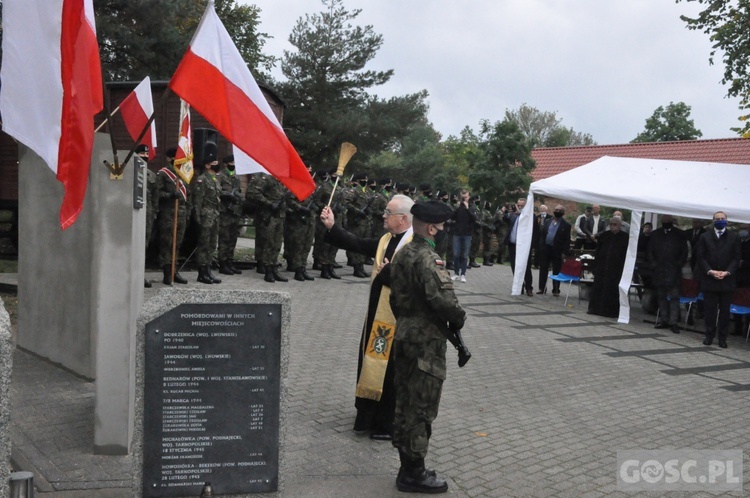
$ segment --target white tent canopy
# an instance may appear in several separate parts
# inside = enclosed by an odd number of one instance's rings
[[[652,212],[693,218],[710,219],[717,210],[725,211],[729,221],[750,223],[750,165],[611,157],[606,156],[585,165],[531,184],[526,205],[520,216],[516,256],[516,268],[525,268],[531,243],[533,216],[534,194],[584,203],[596,204],[632,210],[630,242],[620,287],[621,314],[618,321],[625,323],[629,321],[628,293],[633,269],[642,212]],[[523,282],[523,270],[514,275],[513,295],[520,295]]]

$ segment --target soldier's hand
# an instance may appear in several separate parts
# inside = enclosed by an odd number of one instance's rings
[[[320,221],[324,224],[328,230],[334,225],[335,221],[334,214],[330,207],[326,206],[322,210],[320,216]]]
[[[172,199],[177,199],[181,198],[181,194],[178,192],[176,191],[172,193],[171,196]]]

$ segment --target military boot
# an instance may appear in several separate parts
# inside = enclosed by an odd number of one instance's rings
[[[163,266],[163,284],[166,285],[172,285],[171,265],[168,264]]]
[[[314,277],[310,276],[307,272],[305,267],[301,267],[300,269],[302,273],[303,278],[308,281],[314,281]]]
[[[233,275],[234,273],[230,267],[228,265],[227,261],[224,261],[220,262],[219,272],[220,274],[229,275]]]
[[[423,459],[405,460],[402,457],[402,462],[396,482],[398,491],[424,493],[430,494],[447,492],[448,488],[446,481],[438,477],[434,471],[425,468]]]
[[[229,267],[234,274],[242,274],[242,271],[237,269],[233,264],[233,261],[231,260],[227,260],[228,267]]]
[[[364,265],[361,263],[354,265],[354,271],[353,276],[360,278],[366,278],[369,276],[364,270]]]
[[[210,265],[206,267],[207,276],[211,279],[213,284],[218,284],[222,282],[222,280],[213,275]]]
[[[175,271],[174,280],[173,278],[174,283],[182,284],[186,284],[188,283],[187,279],[186,279],[179,274],[179,272]]]
[[[469,263],[468,267],[471,268],[480,268],[480,265],[477,264],[474,258],[469,259]]]
[[[209,284],[214,284],[213,279],[210,278],[208,274],[208,269],[207,265],[200,265],[198,269],[198,277],[197,281],[200,283]]]
[[[265,267],[265,265],[259,262],[258,261],[256,269],[256,273],[263,274],[267,273]]]
[[[276,265],[272,266],[272,272],[273,278],[277,281],[284,282],[288,282],[288,279],[280,275],[279,270],[280,265]]]
[[[335,271],[335,266],[333,265],[328,265],[329,269],[329,273],[331,278],[334,279],[341,279],[341,278]]]
[[[301,269],[297,269],[295,272],[294,279],[295,280],[304,282],[307,279],[305,279]]]
[[[323,269],[323,265],[321,264],[319,259],[314,259],[313,265],[312,268],[314,270],[322,271]]]
[[[320,278],[327,279],[331,280],[330,279],[332,278],[330,272],[330,265],[324,264],[322,265],[321,266],[321,271]]]
[[[263,266],[265,267],[265,274],[264,281],[271,283],[273,283],[276,281],[274,277],[273,270],[274,269],[270,266],[272,265]]]

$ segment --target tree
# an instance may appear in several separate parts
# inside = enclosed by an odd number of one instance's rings
[[[474,193],[479,193],[485,200],[489,200],[496,205],[514,200],[521,194],[526,192],[531,181],[530,173],[536,165],[531,156],[532,147],[531,143],[516,122],[507,118],[492,125],[487,121],[483,121],[480,126],[478,154],[469,172],[469,185]]]
[[[104,0],[95,2],[95,11],[100,51],[105,79],[109,81],[136,80],[149,76],[154,80],[167,80],[171,77],[185,52],[196,29],[207,4],[207,0]],[[236,5],[235,0],[216,0],[215,8],[249,68],[254,71],[269,71],[275,59],[262,54],[261,50],[268,35],[257,32],[260,11],[256,6]]]
[[[387,82],[393,74],[393,70],[379,71],[369,70],[365,67],[375,56],[383,41],[382,35],[375,33],[372,26],[355,26],[353,22],[362,9],[346,10],[342,0],[322,0],[324,10],[316,14],[308,14],[298,20],[289,38],[296,50],[284,52],[281,68],[286,80],[276,85],[287,104],[284,123],[287,134],[305,162],[315,166],[334,166],[341,142],[353,142],[359,150],[352,160],[352,169],[357,169],[382,153],[401,154],[403,139],[417,125],[426,123],[426,91],[385,100],[369,94],[371,89]],[[383,156],[376,162],[382,165],[387,157]],[[399,163],[388,159],[387,164]]]
[[[676,103],[671,102],[666,108],[660,106],[656,109],[651,117],[646,120],[645,130],[639,134],[631,143],[646,142],[655,142],[689,140],[694,140],[702,136],[702,132],[696,129],[693,121],[690,117],[690,113],[691,107],[683,102]]]
[[[534,148],[539,147],[556,147],[580,145],[592,145],[596,144],[590,134],[580,133],[562,125],[562,119],[557,117],[557,112],[541,111],[524,103],[516,110],[505,110],[505,119],[515,122]]]
[[[709,35],[712,44],[712,48],[709,58],[709,63],[713,66],[717,53],[722,55],[722,61],[724,65],[724,73],[721,84],[728,85],[727,96],[740,98],[740,109],[750,110],[750,28],[750,10],[747,1],[725,0],[676,0],[676,2],[696,2],[706,7],[696,17],[680,16],[690,30],[699,30]],[[732,128],[733,131],[740,133],[746,138],[750,138],[750,114],[743,115],[738,118],[746,124],[740,128]]]

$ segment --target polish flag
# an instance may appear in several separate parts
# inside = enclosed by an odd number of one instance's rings
[[[214,1],[210,0],[189,47],[169,84],[170,89],[186,101],[203,116],[230,142],[238,149],[279,180],[301,201],[314,191],[315,185],[303,162],[288,139],[244,61],[214,9]],[[237,173],[246,173],[240,169],[238,163]]]
[[[143,131],[154,112],[150,80],[148,76],[121,102],[119,108],[127,130],[134,142],[137,142],[139,137]],[[153,159],[156,155],[156,147],[157,147],[155,122],[151,120],[150,129],[142,138],[140,143],[147,145],[149,148],[149,161]]]
[[[64,195],[59,217],[62,230],[66,229],[74,223],[82,209],[89,175],[94,136],[94,116],[103,108],[102,79],[92,0],[18,0],[3,2],[3,58],[1,71],[0,110],[2,114],[4,131],[30,148],[46,162],[64,187]]]

